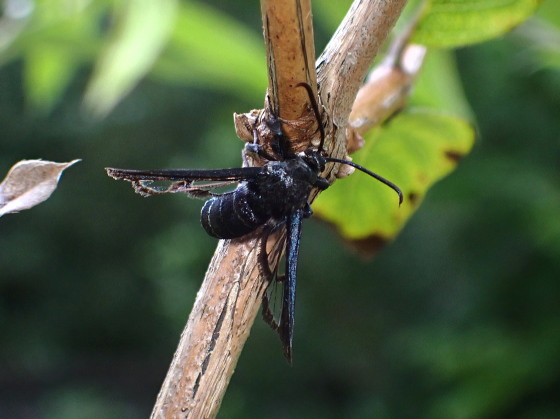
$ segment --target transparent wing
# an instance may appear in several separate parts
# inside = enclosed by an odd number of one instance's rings
[[[286,233],[285,222],[275,226],[271,227],[268,233],[263,239],[263,247],[261,251],[261,260],[260,264],[262,268],[263,274],[268,280],[268,288],[263,296],[262,307],[262,314],[264,321],[277,333],[280,327],[282,304],[284,274],[279,274],[279,269],[285,248],[286,240]]]
[[[284,354],[290,363],[292,362],[293,335],[295,316],[296,278],[301,232],[302,221],[304,217],[304,210],[299,210],[288,216],[285,225],[278,234],[282,234],[280,239],[276,241],[276,246],[266,253],[267,257],[268,274],[271,281],[267,290],[263,297],[262,308],[263,317],[266,323],[278,333],[284,349]],[[285,275],[278,275],[278,268],[284,249],[286,253],[285,262]],[[281,283],[281,293],[278,290]],[[275,267],[270,270],[270,266]],[[278,316],[279,307],[280,311]]]

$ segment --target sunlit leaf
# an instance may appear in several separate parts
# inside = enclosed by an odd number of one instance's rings
[[[451,48],[475,43],[491,39],[504,34],[525,21],[529,17],[534,14],[542,0],[433,0],[428,2],[413,39],[414,42],[433,47],[442,47]]]
[[[167,41],[174,24],[175,13],[177,6],[177,0],[161,0],[156,2],[149,0],[127,0],[116,4],[115,22],[111,38],[97,65],[93,76],[87,89],[85,99],[86,106],[95,113],[102,115],[110,111],[138,82],[151,68]]]
[[[23,160],[19,162],[12,167],[3,181],[0,185],[0,216],[8,213],[12,213],[31,208],[44,201],[49,198],[56,188],[62,172],[68,167],[80,161],[81,160],[77,159],[67,163],[58,163],[49,161],[37,160]]]
[[[406,111],[384,126],[370,131],[366,137],[366,146],[353,155],[354,161],[391,180],[402,189],[405,197],[403,205],[399,207],[395,192],[364,174],[357,171],[348,179],[339,180],[328,190],[320,195],[313,207],[315,213],[325,220],[335,225],[341,234],[347,239],[358,242],[361,248],[366,251],[372,250],[395,235],[417,208],[430,186],[454,169],[460,157],[466,154],[472,146],[475,137],[473,127],[464,120],[454,116],[441,114],[431,110]]]
[[[399,208],[396,194],[390,189],[361,172],[355,172],[352,176],[339,180],[316,200],[313,207],[316,214],[335,226],[342,235],[368,254],[387,241],[394,237],[417,208],[428,190],[434,183],[452,171],[456,166],[459,159],[470,151],[475,139],[472,114],[462,91],[453,59],[448,51],[431,51],[427,56],[408,108],[388,122],[368,132],[364,137],[366,141],[364,148],[352,155],[353,160],[397,184],[403,191],[405,198],[403,205]]]

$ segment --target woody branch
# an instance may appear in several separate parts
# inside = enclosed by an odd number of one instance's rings
[[[312,121],[303,137],[311,138],[315,134],[316,128],[305,89],[294,89],[296,83],[307,82],[314,89],[319,85],[318,93],[324,110],[323,123],[326,123],[328,153],[338,158],[346,155],[345,129],[353,100],[368,68],[405,4],[407,0],[378,0],[364,1],[356,0],[325,50],[316,62],[317,76],[315,72],[310,0],[261,0],[267,57],[269,77],[268,100],[270,109],[286,121],[302,119]],[[208,418],[216,416],[222,399],[255,317],[259,309],[267,281],[258,269],[260,240],[258,230],[253,234],[234,240],[221,240],[212,259],[152,413],[152,418]],[[284,124],[285,134],[292,139],[302,136],[302,126],[294,125],[295,129],[289,133],[291,124]]]

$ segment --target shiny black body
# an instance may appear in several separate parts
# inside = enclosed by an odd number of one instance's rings
[[[249,233],[270,220],[285,221],[288,216],[302,210],[302,216],[310,216],[310,210],[307,200],[313,187],[317,187],[322,190],[328,188],[328,182],[319,176],[320,170],[324,169],[324,159],[315,152],[306,152],[284,161],[269,161],[261,172],[250,178],[241,182],[237,188],[232,192],[213,197],[204,204],[201,214],[201,223],[209,235],[219,238],[227,239],[240,237]]]
[[[317,151],[311,148],[297,154],[290,151],[289,143],[282,133],[281,122],[273,116],[267,123],[274,138],[271,148],[274,155],[268,154],[258,142],[256,134],[254,143],[246,144],[246,152],[254,153],[269,161],[262,167],[248,167],[211,170],[157,170],[145,171],[107,168],[108,174],[114,178],[132,182],[136,191],[144,195],[179,192],[184,192],[194,197],[210,198],[203,207],[201,213],[201,223],[209,235],[223,239],[231,239],[241,237],[268,223],[273,227],[278,226],[286,229],[286,258],[285,273],[282,277],[267,271],[282,283],[282,308],[279,321],[273,319],[267,294],[263,301],[263,316],[269,325],[277,331],[283,344],[285,356],[291,363],[295,306],[296,277],[302,220],[312,214],[308,199],[312,189],[325,190],[329,185],[328,181],[320,176],[327,161],[351,165],[376,178],[396,191],[402,203],[402,193],[397,186],[378,175],[352,162],[323,156],[324,131],[321,122],[318,107],[309,85],[300,83],[308,91],[319,126],[321,141]],[[233,191],[219,194],[210,192],[216,187],[237,181],[238,185]],[[151,181],[174,181],[172,185],[165,190],[148,186]],[[211,182],[205,184],[200,181]]]

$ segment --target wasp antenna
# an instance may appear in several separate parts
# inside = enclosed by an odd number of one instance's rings
[[[398,194],[399,200],[399,206],[403,203],[403,194],[400,188],[396,185],[390,181],[379,175],[353,162],[341,159],[327,157],[324,159],[328,162],[332,162],[349,165],[371,176],[392,189]]]
[[[296,84],[296,87],[303,87],[307,90],[312,108],[316,117],[321,137],[320,143],[318,149],[319,153],[323,152],[323,148],[325,137],[325,133],[320,114],[319,108],[312,89],[310,85],[304,82],[299,82],[301,83]]]

